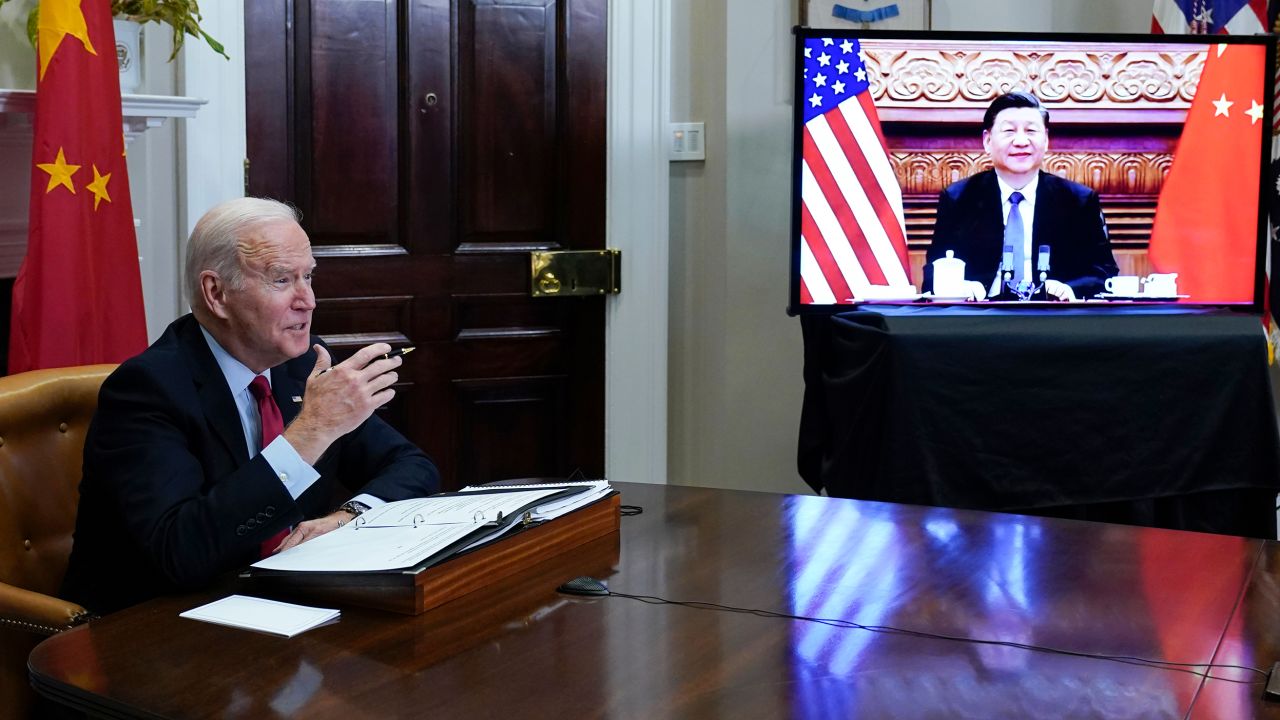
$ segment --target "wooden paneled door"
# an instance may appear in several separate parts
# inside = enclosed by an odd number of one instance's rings
[[[563,477],[577,470],[591,477],[603,476],[603,298],[530,298],[530,250],[604,247],[606,0],[245,0],[249,194],[291,201],[300,209],[317,258],[315,330],[344,354],[376,340],[418,346],[406,359],[396,400],[382,412],[438,462],[447,488],[512,477]]]

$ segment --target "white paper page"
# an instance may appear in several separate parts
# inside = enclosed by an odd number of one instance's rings
[[[593,502],[607,495],[612,489],[606,480],[584,482],[558,483],[553,485],[497,486],[511,488],[540,488],[589,487],[589,490],[569,497],[558,499],[536,507],[531,513],[532,519],[536,521],[544,521],[554,519]],[[497,536],[490,536],[477,540],[463,549],[470,550],[493,540]],[[462,492],[469,492],[494,489],[493,487],[475,486],[463,487]],[[502,535],[515,528],[513,526],[504,530]]]
[[[475,531],[479,524],[473,518],[496,518],[499,512],[506,516],[533,501],[558,491],[545,489],[467,497],[429,497],[388,503],[365,512],[355,522],[255,563],[251,567],[272,570],[310,572],[355,572],[399,569],[413,566]]]
[[[387,570],[409,567],[464,537],[475,530],[475,524],[457,524],[387,527],[371,527],[358,530],[351,524],[254,563],[252,567],[265,569],[310,572],[353,572]]]
[[[511,492],[505,492],[475,495],[435,496],[388,503],[365,512],[357,519],[360,527],[391,525],[413,525],[417,518],[418,524],[477,523],[496,521],[499,515],[505,516],[541,498],[554,494],[560,490],[543,488]]]
[[[569,487],[588,487],[588,491],[540,505],[532,513],[533,519],[543,521],[559,517],[599,499],[613,491],[607,480],[558,483],[543,486],[560,488]],[[493,487],[475,486],[463,487],[462,492],[469,492],[495,489]],[[532,485],[505,486],[511,488],[534,488],[540,486]]]
[[[339,617],[340,612],[335,609],[318,608],[241,595],[233,595],[182,613],[180,617],[290,637]]]
[[[598,500],[609,494],[612,490],[605,481],[598,486],[594,487],[590,490],[579,494],[543,505],[538,506],[533,513],[533,519],[538,520],[548,520],[559,517]]]

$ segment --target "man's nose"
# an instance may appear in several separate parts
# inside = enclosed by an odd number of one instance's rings
[[[295,294],[294,308],[298,310],[303,310],[310,311],[315,309],[316,305],[315,295],[311,286],[305,282],[300,284],[299,288]]]

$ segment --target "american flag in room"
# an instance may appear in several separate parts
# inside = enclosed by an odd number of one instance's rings
[[[871,93],[865,57],[857,40],[845,38],[807,38],[804,42],[802,112],[801,192],[800,295],[801,303],[847,303],[862,296],[870,286],[901,286],[909,284],[906,240],[901,189],[892,166]]]

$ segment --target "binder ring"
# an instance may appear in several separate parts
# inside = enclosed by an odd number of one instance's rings
[[[396,523],[380,525],[370,525],[367,520],[362,516],[358,516],[352,523],[355,530],[366,528],[372,529],[381,528],[391,528],[402,527],[404,526]],[[423,514],[419,513],[413,516],[412,521],[412,527],[416,529],[421,526],[425,526],[427,522]]]

